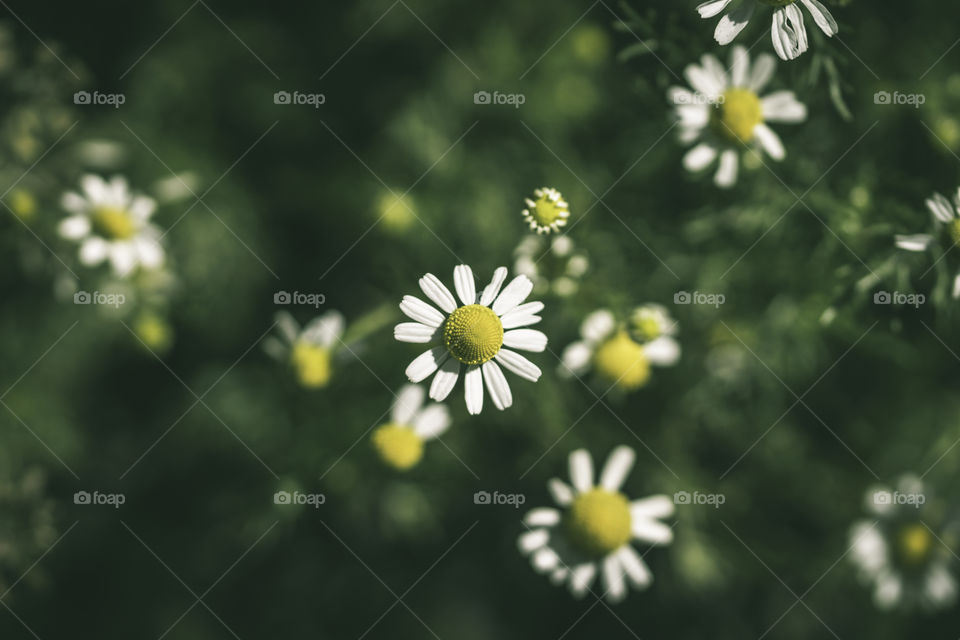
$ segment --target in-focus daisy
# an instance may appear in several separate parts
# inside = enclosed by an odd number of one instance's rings
[[[773,7],[772,28],[771,32],[774,49],[779,57],[784,60],[792,60],[798,57],[808,49],[808,40],[802,12],[798,6],[798,0],[709,0],[696,7],[702,18],[712,18],[724,11],[733,3],[734,8],[722,17],[715,31],[715,40],[722,45],[728,45],[746,27],[755,9],[757,4]],[[799,0],[807,9],[820,29],[830,38],[838,32],[838,26],[832,15],[822,3],[817,0]]]
[[[957,599],[957,582],[949,568],[954,555],[944,540],[950,538],[943,529],[934,510],[930,508],[923,484],[916,476],[906,475],[899,478],[896,490],[885,487],[875,487],[867,492],[865,503],[872,518],[855,523],[850,532],[851,544],[850,556],[864,582],[872,585],[875,604],[882,609],[922,607],[929,609],[939,609],[952,605]]]
[[[698,172],[707,168],[719,157],[719,164],[713,180],[719,187],[728,188],[736,184],[740,153],[746,150],[761,150],[777,161],[783,160],[786,153],[780,137],[766,124],[772,122],[797,123],[806,120],[807,108],[798,101],[792,91],[778,91],[761,98],[759,94],[771,79],[776,65],[774,58],[768,54],[760,54],[752,66],[746,48],[736,45],[732,51],[729,73],[716,57],[706,53],[701,59],[702,65],[692,64],[685,69],[685,76],[695,91],[673,86],[669,91],[670,100],[676,107],[681,141],[686,144],[698,143],[684,156],[683,163],[687,171]]]
[[[952,203],[944,196],[936,192],[932,197],[926,200],[926,206],[931,213],[936,226],[946,231],[950,245],[960,246],[960,189],[959,187]],[[896,235],[895,242],[897,247],[908,251],[921,252],[926,251],[934,242],[935,236],[931,234],[916,234],[912,235]],[[952,288],[952,298],[960,298],[960,272],[955,276]]]
[[[551,240],[539,235],[527,235],[514,251],[515,259],[514,269],[516,273],[528,276],[534,283],[533,293],[537,295],[551,293],[564,297],[574,294],[579,288],[580,280],[589,267],[589,260],[585,252],[576,250],[572,239],[568,236],[555,236]]]
[[[558,190],[547,187],[534,190],[535,200],[529,198],[525,199],[526,208],[522,212],[525,221],[529,224],[530,228],[540,234],[555,232],[567,224],[567,220],[570,214],[569,205]]]
[[[131,194],[126,180],[118,175],[108,182],[95,175],[85,175],[81,180],[82,193],[66,192],[60,202],[71,215],[60,223],[59,232],[62,237],[80,243],[79,259],[84,265],[95,266],[108,260],[115,275],[124,278],[140,266],[150,269],[159,267],[164,262],[164,252],[160,242],[160,230],[148,221],[156,209],[156,202],[147,196]]]
[[[673,336],[676,323],[671,321],[663,308],[652,304],[635,310],[630,324],[618,323],[613,313],[605,309],[597,310],[586,317],[581,325],[581,339],[567,346],[562,355],[560,374],[580,376],[592,369],[605,380],[625,390],[632,391],[645,385],[650,378],[650,365],[671,366],[680,358],[680,348]],[[658,315],[657,326],[649,320],[652,314]],[[664,325],[658,325],[662,318]]]
[[[290,314],[286,311],[277,313],[275,318],[279,332],[279,337],[271,336],[264,341],[264,349],[272,356],[282,362],[287,362],[293,368],[299,383],[306,388],[323,388],[329,383],[332,373],[333,358],[341,342],[345,324],[343,316],[338,311],[331,311],[313,319],[302,328]]]
[[[556,478],[550,480],[548,487],[558,508],[536,508],[527,513],[523,521],[529,531],[521,535],[518,542],[522,552],[531,556],[532,565],[538,572],[547,573],[555,584],[567,583],[575,597],[581,597],[588,592],[597,574],[601,572],[604,594],[610,601],[621,601],[627,594],[627,581],[638,589],[645,589],[652,581],[652,575],[641,557],[630,544],[632,540],[654,545],[669,544],[673,539],[672,528],[659,521],[674,514],[674,503],[668,495],[656,495],[630,502],[620,490],[634,462],[635,452],[627,446],[620,446],[611,453],[601,473],[599,483],[594,485],[593,459],[585,449],[577,450],[569,455],[569,469],[572,486]]]
[[[541,352],[546,348],[547,338],[541,331],[524,328],[542,320],[536,314],[544,308],[541,302],[523,303],[534,286],[528,277],[519,275],[500,291],[508,273],[505,267],[497,268],[491,281],[481,292],[477,291],[473,273],[469,266],[459,264],[454,271],[455,290],[462,304],[458,304],[451,293],[435,275],[427,274],[420,279],[419,284],[422,291],[441,311],[414,296],[404,296],[400,310],[415,322],[398,323],[394,331],[395,339],[403,342],[436,344],[415,359],[405,370],[411,382],[418,383],[435,373],[428,395],[437,402],[445,400],[459,379],[461,369],[465,368],[464,383],[466,406],[470,414],[479,414],[482,410],[485,385],[495,406],[502,410],[512,405],[511,390],[499,365],[530,381],[538,381],[541,369],[512,349]]]
[[[424,442],[436,438],[449,428],[451,420],[446,406],[435,402],[424,408],[425,391],[421,386],[410,384],[404,386],[398,393],[391,411],[390,422],[379,426],[372,435],[372,442],[381,459],[387,464],[398,470],[406,470],[416,465],[422,457]]]

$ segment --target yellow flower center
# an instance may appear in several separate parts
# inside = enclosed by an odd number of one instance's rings
[[[568,512],[566,522],[572,541],[585,552],[592,555],[603,556],[619,548],[628,542],[631,536],[631,518],[628,501],[622,494],[598,488],[594,488],[581,494],[575,499]]]
[[[331,355],[329,349],[301,341],[294,345],[291,355],[291,361],[301,385],[310,388],[320,388],[327,385],[331,376]]]
[[[91,217],[94,227],[100,236],[110,239],[119,240],[127,239],[135,235],[136,226],[131,215],[124,209],[112,207],[98,207],[93,212]]]
[[[33,218],[37,212],[38,204],[36,199],[33,194],[25,190],[17,189],[10,195],[10,208],[20,219],[27,221]]]
[[[134,324],[134,329],[136,333],[145,344],[151,349],[158,351],[162,351],[169,347],[173,337],[171,327],[161,318],[152,314],[146,314],[139,317]]]
[[[388,423],[377,428],[372,437],[372,441],[379,455],[384,462],[398,470],[406,470],[417,464],[421,460],[423,449],[423,440],[410,428],[403,425]]]
[[[544,192],[534,203],[534,207],[530,210],[530,214],[538,224],[543,227],[548,227],[558,221],[567,210],[567,208],[558,205],[558,203],[551,199],[548,193]]]
[[[622,387],[629,390],[640,388],[646,383],[650,375],[650,366],[642,346],[630,338],[627,332],[622,330],[599,346],[594,355],[594,366],[599,374]]]
[[[960,218],[956,218],[949,223],[948,228],[949,234],[955,245],[960,246]]]
[[[758,96],[752,91],[741,88],[729,88],[723,94],[723,100],[716,105],[711,113],[711,124],[715,132],[725,138],[734,142],[748,142],[753,139],[755,127],[763,121],[762,105]]]
[[[900,550],[905,560],[912,564],[917,564],[924,560],[930,550],[932,543],[932,536],[929,530],[921,524],[914,524],[906,527],[900,534]]]
[[[651,314],[638,314],[634,319],[634,327],[637,334],[647,341],[653,340],[661,335],[661,325],[657,317]]]
[[[504,330],[499,317],[488,307],[477,304],[458,307],[447,319],[443,328],[443,340],[445,346],[452,356],[462,363],[470,365],[478,365],[491,360],[502,347]]]

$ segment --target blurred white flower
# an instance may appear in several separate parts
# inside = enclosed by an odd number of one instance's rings
[[[558,190],[547,187],[534,190],[535,201],[529,198],[525,199],[526,208],[521,212],[530,229],[540,234],[544,234],[557,231],[567,224],[567,220],[570,214],[569,205]]]
[[[780,137],[768,126],[769,122],[799,123],[807,118],[807,108],[799,102],[792,91],[778,91],[761,98],[759,94],[771,79],[776,65],[774,58],[768,54],[760,54],[752,66],[747,50],[740,45],[732,49],[729,73],[716,57],[706,53],[701,59],[702,65],[690,64],[684,74],[694,91],[675,86],[669,89],[669,99],[675,106],[680,129],[680,139],[685,144],[699,143],[686,153],[682,162],[689,172],[700,172],[719,158],[718,168],[714,177],[715,184],[723,188],[733,187],[737,180],[740,153],[745,150],[761,150],[777,161],[783,160],[786,153]]]
[[[614,603],[621,600],[627,595],[627,581],[637,589],[644,589],[652,582],[652,575],[641,557],[630,544],[632,540],[654,545],[666,545],[673,541],[673,529],[659,520],[673,515],[674,503],[668,495],[656,495],[630,502],[620,490],[634,463],[635,453],[629,446],[619,446],[611,453],[600,475],[599,484],[594,484],[593,460],[588,452],[582,449],[572,452],[569,457],[569,470],[572,486],[556,478],[550,480],[548,487],[559,509],[549,507],[533,509],[525,515],[524,524],[530,530],[520,536],[518,542],[521,552],[530,556],[534,569],[549,576],[554,584],[567,583],[574,596],[582,597],[589,591],[598,573],[602,575],[603,595]]]
[[[277,312],[275,319],[279,332],[279,337],[271,336],[264,341],[263,348],[272,357],[293,367],[299,383],[306,388],[322,388],[328,384],[332,375],[333,355],[339,345],[344,332],[345,324],[343,316],[337,311],[330,311],[313,319],[302,328],[288,312]]]
[[[514,251],[515,260],[514,267],[515,272],[526,276],[534,282],[533,292],[537,295],[551,293],[563,297],[573,295],[579,288],[581,278],[589,268],[589,259],[584,251],[575,250],[573,240],[566,236],[556,236],[549,240],[541,236],[528,235],[520,243]]]
[[[880,609],[909,608],[917,604],[928,609],[938,609],[953,605],[957,596],[957,583],[949,568],[954,554],[943,541],[943,532],[936,533],[927,522],[929,511],[924,511],[927,499],[923,483],[915,475],[900,476],[895,490],[887,487],[874,487],[867,491],[865,498],[867,510],[872,514],[871,519],[855,522],[850,533],[851,547],[850,556],[862,581],[873,586],[874,603]]]
[[[960,189],[959,187],[952,203],[943,195],[936,193],[924,203],[932,214],[935,226],[946,230],[953,245],[960,246]],[[931,234],[914,234],[912,235],[895,235],[895,245],[901,249],[914,252],[924,252],[933,244],[935,237]],[[953,299],[960,298],[960,272],[954,278],[952,290]]]
[[[757,4],[773,7],[771,35],[774,48],[778,56],[784,60],[792,60],[798,57],[808,49],[809,43],[803,20],[803,14],[797,4],[797,0],[709,0],[698,5],[697,9],[701,17],[705,19],[715,17],[733,4],[734,8],[722,17],[715,30],[715,40],[722,45],[728,45],[748,25]],[[830,38],[838,32],[838,25],[828,9],[819,0],[799,0],[807,9],[820,29]]]
[[[405,370],[410,382],[419,383],[436,372],[428,394],[433,400],[444,401],[459,379],[462,364],[466,366],[464,382],[466,404],[469,414],[479,414],[482,410],[485,384],[495,406],[502,411],[513,404],[511,390],[499,365],[530,381],[537,381],[541,374],[540,368],[512,349],[541,352],[546,348],[547,338],[542,332],[525,328],[542,320],[536,314],[544,308],[541,302],[523,303],[534,286],[528,277],[519,274],[500,292],[508,273],[505,267],[497,268],[488,286],[478,293],[471,267],[462,264],[454,269],[455,289],[462,305],[458,305],[452,294],[435,275],[427,274],[419,280],[421,290],[442,312],[414,296],[404,296],[400,310],[414,321],[395,325],[394,338],[401,342],[437,344],[416,358]]]
[[[433,403],[424,407],[425,391],[420,385],[407,384],[399,391],[392,408],[390,422],[379,426],[372,435],[372,442],[381,459],[387,464],[398,470],[406,470],[416,465],[422,457],[424,442],[438,437],[448,429],[451,421],[447,407],[441,404]]]
[[[58,230],[61,236],[80,244],[79,260],[86,266],[96,266],[108,260],[117,277],[128,277],[139,266],[153,270],[164,263],[164,251],[160,243],[160,230],[148,221],[156,209],[156,202],[149,197],[131,194],[125,178],[117,176],[107,182],[98,176],[90,174],[81,179],[82,193],[68,192],[62,196],[61,205],[71,214],[60,223]]]

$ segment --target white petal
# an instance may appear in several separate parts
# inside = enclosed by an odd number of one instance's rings
[[[738,170],[738,155],[736,151],[732,149],[728,149],[721,154],[718,168],[714,177],[714,181],[716,185],[722,188],[730,188],[736,183]]]
[[[627,576],[635,587],[640,588],[644,588],[650,584],[652,580],[652,575],[642,559],[633,548],[628,545],[625,545],[615,554],[623,567]]]
[[[514,309],[525,300],[532,290],[533,284],[529,278],[520,274],[510,282],[499,295],[494,302],[491,308],[498,316],[502,316]]]
[[[960,298],[960,273],[955,278],[953,285],[952,292],[952,297],[955,299]]]
[[[542,302],[536,301],[519,305],[509,312],[504,314],[500,319],[504,329],[510,329],[535,324],[541,320],[541,316],[534,315],[542,310],[544,306]]]
[[[581,325],[580,332],[585,341],[590,344],[596,344],[600,342],[612,333],[616,325],[614,315],[609,311],[605,309],[601,309],[593,312],[586,317]]]
[[[428,440],[433,439],[441,435],[449,428],[451,421],[448,408],[444,405],[440,404],[431,404],[415,415],[413,419],[413,424],[414,432],[423,440]]]
[[[701,18],[710,18],[716,16],[728,6],[732,0],[709,0],[698,5],[697,8]]]
[[[675,506],[672,498],[666,495],[658,494],[641,499],[635,500],[630,503],[630,509],[631,517],[635,519],[642,519],[663,518],[672,516],[675,510]]]
[[[451,357],[443,362],[432,382],[429,392],[429,397],[439,402],[444,401],[452,391],[459,377],[460,363],[454,358]]]
[[[411,343],[427,343],[433,341],[438,334],[438,329],[421,324],[417,322],[406,322],[395,325],[394,332],[394,337],[397,341]]]
[[[292,343],[296,342],[299,337],[300,331],[300,326],[289,312],[281,311],[275,315],[275,322],[281,335],[285,338],[287,342]]]
[[[520,536],[518,540],[518,545],[521,551],[526,554],[530,553],[544,546],[549,540],[549,532],[544,529],[537,529],[525,533]]]
[[[792,91],[780,91],[767,95],[762,100],[762,111],[764,122],[803,122],[807,116],[807,110],[804,104],[800,103]]]
[[[524,523],[531,527],[540,526],[552,527],[560,523],[561,519],[561,514],[559,510],[547,507],[532,509],[524,517]]]
[[[154,269],[159,267],[163,264],[165,256],[162,246],[157,241],[152,238],[141,235],[133,240],[134,245],[138,255],[138,261],[145,267],[149,269]]]
[[[411,382],[418,383],[424,380],[435,371],[438,367],[448,356],[447,350],[443,347],[435,347],[423,353],[411,362],[406,369],[405,373]]]
[[[60,236],[70,240],[78,240],[89,235],[91,228],[90,219],[84,215],[74,215],[62,220],[58,226],[58,232]]]
[[[877,606],[882,609],[888,609],[893,607],[900,601],[902,589],[902,583],[898,576],[891,573],[886,573],[877,580],[874,596]]]
[[[585,341],[579,341],[570,344],[565,348],[561,357],[562,363],[560,370],[561,374],[568,376],[571,375],[580,376],[588,370],[593,354],[593,350]]]
[[[343,315],[336,311],[330,311],[314,319],[305,325],[301,337],[310,343],[325,347],[329,347],[334,346],[338,342],[344,331],[345,321]]]
[[[650,363],[655,365],[664,366],[670,366],[676,363],[680,356],[680,347],[676,340],[669,336],[661,336],[648,343],[643,346],[644,353]]]
[[[495,271],[490,283],[484,289],[481,296],[479,304],[489,306],[497,296],[508,274],[506,267],[498,267]]]
[[[413,418],[424,402],[425,391],[420,385],[408,384],[402,387],[395,398],[391,413],[391,421],[400,425],[411,425]]]
[[[691,104],[677,106],[675,110],[679,126],[684,129],[696,129],[698,132],[709,124],[710,112],[710,107],[700,97],[692,98],[697,103]]]
[[[496,361],[518,376],[533,382],[537,381],[541,375],[541,370],[535,365],[523,356],[505,348],[501,348],[495,357]]]
[[[597,569],[595,563],[584,563],[573,568],[570,573],[569,582],[569,586],[572,594],[578,598],[582,598],[588,591],[596,575]]]
[[[133,199],[129,207],[129,212],[136,221],[145,222],[154,214],[156,207],[156,202],[151,198],[143,196],[138,196]]]
[[[634,538],[651,544],[669,544],[673,539],[673,531],[670,527],[656,520],[640,518],[632,518],[631,527],[631,531]]]
[[[702,142],[687,152],[683,158],[683,165],[686,170],[692,172],[696,172],[705,168],[713,162],[717,156],[717,150],[715,146],[706,142]]]
[[[453,296],[450,292],[436,276],[428,273],[419,280],[419,285],[424,294],[442,310],[448,314],[453,312],[457,307],[456,302]]]
[[[574,496],[573,491],[569,485],[557,478],[553,478],[548,481],[548,489],[557,505],[562,506],[568,506],[573,502]]]
[[[610,491],[618,491],[629,473],[634,463],[635,457],[635,453],[633,449],[627,446],[620,446],[612,451],[605,464],[600,477],[600,485],[604,488]]]
[[[766,53],[761,53],[755,58],[751,71],[747,87],[756,93],[762,90],[773,76],[776,64],[774,57]]]
[[[838,25],[829,10],[821,3],[817,0],[801,0],[810,12],[816,23],[829,38],[838,33]]]
[[[926,205],[937,220],[943,223],[950,223],[954,217],[954,210],[948,200],[942,194],[936,193],[930,198],[925,201]]]
[[[81,246],[79,254],[79,258],[82,263],[87,266],[95,266],[103,262],[108,256],[110,249],[110,244],[101,238],[94,236],[86,239]]]
[[[738,7],[727,14],[721,19],[716,28],[714,35],[716,41],[722,45],[726,45],[733,41],[736,37],[747,25],[753,13],[756,3],[747,1],[743,3]]]
[[[112,243],[109,249],[109,258],[114,274],[120,277],[124,277],[130,274],[137,265],[137,255],[133,243]]]
[[[547,337],[540,331],[529,329],[515,329],[504,333],[503,340],[503,345],[513,348],[534,352],[541,352],[545,350],[547,343]]]
[[[483,389],[483,376],[480,367],[468,367],[465,375],[464,384],[465,397],[468,413],[472,415],[479,415],[482,411],[484,394]]]
[[[481,366],[482,372],[486,384],[487,390],[496,408],[500,410],[504,410],[512,405],[512,394],[508,383],[498,365],[492,361],[488,361]]]
[[[70,213],[77,214],[85,214],[89,207],[87,200],[80,195],[74,192],[65,192],[61,198],[61,206]]]
[[[593,487],[593,480],[594,476],[592,459],[589,453],[584,449],[579,449],[572,452],[569,457],[569,473],[572,484],[577,491],[581,493],[585,492]]]
[[[771,36],[774,48],[778,56],[784,60],[792,60],[799,56],[802,52],[799,48],[799,39],[794,29],[793,25],[788,24],[787,19],[788,14],[785,9],[781,8],[775,10],[773,15],[771,32]]]
[[[735,87],[747,87],[749,76],[749,55],[747,49],[740,44],[732,48],[731,57],[731,84]]]
[[[473,273],[470,267],[466,265],[458,265],[454,271],[454,277],[455,289],[461,301],[465,305],[471,305],[476,303],[476,291]]]
[[[757,139],[766,153],[775,160],[780,161],[784,159],[786,153],[781,140],[777,134],[765,124],[758,124],[754,129],[754,135]]]
[[[413,296],[405,295],[400,305],[401,311],[410,318],[425,325],[436,328],[441,326],[445,319],[444,315],[428,304]]]
[[[726,88],[721,84],[708,72],[697,64],[692,64],[687,66],[684,72],[684,76],[692,87],[704,97],[711,100],[717,98],[723,91]]]
[[[103,179],[96,175],[88,174],[81,178],[81,186],[90,204],[96,205],[105,203],[108,198],[107,193],[107,185]]]
[[[612,602],[619,602],[623,600],[627,591],[624,576],[624,570],[621,563],[615,554],[609,554],[603,559],[602,570],[602,579],[606,597]]]
[[[532,557],[532,565],[536,571],[542,573],[554,570],[560,563],[560,558],[554,550],[548,547],[543,547],[535,552]]]
[[[919,252],[926,251],[933,241],[933,237],[928,234],[916,234],[912,235],[895,235],[895,244],[898,248],[910,251]]]

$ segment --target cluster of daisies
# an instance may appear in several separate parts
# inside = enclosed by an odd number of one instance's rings
[[[675,108],[681,143],[692,146],[683,159],[683,165],[689,172],[698,173],[715,164],[714,183],[721,188],[730,188],[737,183],[741,156],[745,153],[758,159],[765,155],[776,161],[784,160],[786,152],[780,137],[769,125],[776,123],[801,123],[807,118],[807,110],[791,90],[783,90],[761,95],[773,77],[777,63],[771,54],[761,53],[751,62],[747,47],[733,46],[728,67],[712,54],[703,55],[699,64],[690,64],[683,72],[691,88],[671,87],[667,96]],[[831,37],[838,32],[837,24],[830,12],[817,0],[709,0],[696,7],[702,19],[723,14],[715,30],[715,40],[722,45],[729,45],[748,24],[759,5],[772,8],[772,41],[775,52],[783,60],[795,60],[810,47],[801,4],[826,36]]]

